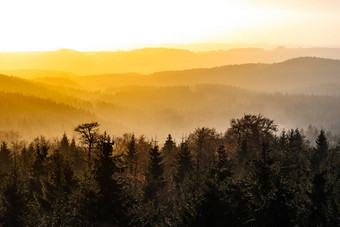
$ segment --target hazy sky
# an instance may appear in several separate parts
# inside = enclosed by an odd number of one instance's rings
[[[143,44],[180,43],[266,43],[284,45],[291,44],[303,46],[340,46],[340,0],[286,0],[282,1],[264,0],[208,0],[204,1],[196,0],[110,0],[29,0],[0,0],[0,51],[43,50],[53,50],[63,48],[68,48],[78,50],[109,50],[129,48]]]

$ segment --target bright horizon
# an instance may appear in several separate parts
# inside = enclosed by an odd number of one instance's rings
[[[280,4],[265,0],[195,1],[158,1],[154,0],[142,1],[80,1],[76,0],[70,1],[63,0],[59,1],[33,0],[34,1],[5,0],[0,2],[0,7],[2,11],[0,15],[0,27],[2,35],[0,37],[0,51],[35,51],[56,50],[64,48],[80,51],[105,51],[131,49],[152,46],[160,46],[168,44],[189,44],[206,43],[219,44],[240,43],[251,44],[261,43],[265,44],[328,47],[339,46],[340,34],[340,16],[339,12],[340,2],[333,0],[318,1],[314,0],[305,0],[297,2],[290,0]]]

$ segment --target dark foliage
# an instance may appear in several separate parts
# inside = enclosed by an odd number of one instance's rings
[[[205,128],[198,128],[177,146],[170,134],[166,139],[165,145],[161,148],[142,137],[137,138],[133,135],[113,139],[105,133],[100,133],[97,123],[83,124],[76,128],[82,138],[79,146],[74,139],[69,140],[65,133],[59,141],[50,141],[41,136],[28,145],[24,143],[9,145],[3,142],[0,148],[0,221],[2,226],[340,226],[340,148],[329,144],[325,131],[321,130],[313,147],[300,130],[283,131],[279,136],[275,133],[277,129],[273,121],[258,115],[246,115],[240,119],[233,119],[230,127],[223,136],[213,129]]]

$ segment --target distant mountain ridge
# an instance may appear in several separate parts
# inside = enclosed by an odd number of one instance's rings
[[[101,74],[124,73],[132,72],[146,74],[162,71],[191,69],[198,68],[208,68],[225,65],[251,63],[271,63],[280,62],[288,59],[300,57],[311,56],[336,59],[340,59],[340,48],[278,48],[271,50],[267,50],[259,48],[241,48],[224,50],[200,52],[196,52],[180,49],[158,48],[145,48],[128,51],[102,52],[81,52],[67,49],[63,49],[56,51],[34,52],[4,52],[0,53],[0,72],[8,70],[20,70],[24,69],[37,70],[49,70],[70,72],[82,75]]]
[[[228,124],[228,119],[241,117],[245,113],[262,114],[277,121],[281,128],[306,127],[310,124],[330,129],[334,132],[340,132],[340,76],[340,60],[335,60],[310,57],[303,57],[278,63],[268,64],[263,63],[230,65],[218,67],[193,69],[178,71],[165,71],[148,74],[132,73],[79,76],[62,72],[38,70],[28,71],[27,75],[32,79],[24,79],[0,74],[0,130],[19,130],[24,127],[26,135],[32,136],[39,132],[49,136],[61,135],[63,129],[72,134],[75,124],[88,121],[99,121],[103,129],[115,135],[127,132],[143,133],[149,137],[155,136],[156,130],[159,137],[166,137],[168,132],[178,137],[196,127],[214,127],[218,130],[224,130]],[[16,73],[25,73],[25,71],[16,71]]]
[[[332,84],[340,83],[340,60],[327,59],[312,57],[303,57],[288,60],[279,63],[267,64],[260,63],[256,64],[247,64],[231,65],[209,68],[192,69],[188,70],[158,72],[150,74],[138,74],[134,73],[114,74],[86,76],[77,78],[77,83],[81,85],[99,89],[109,89],[110,87],[129,86],[166,86],[208,84],[221,84],[234,86],[262,92],[282,92],[308,94],[324,94],[320,90],[309,90],[306,88],[321,86],[324,84]],[[331,95],[340,95],[340,91],[338,92],[334,91]]]

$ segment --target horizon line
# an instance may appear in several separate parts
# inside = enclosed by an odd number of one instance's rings
[[[302,48],[300,49],[317,48],[326,48],[335,49],[340,48],[340,44],[327,44],[323,45],[319,44],[307,45],[291,44],[257,43],[206,43],[172,43],[150,44],[144,44],[126,45],[122,48],[88,48],[84,49],[80,48],[72,48],[66,47],[54,48],[22,50],[1,50],[0,48],[0,53],[4,53],[37,52],[54,52],[62,50],[67,50],[79,52],[126,52],[136,50],[156,48],[172,49],[187,50],[193,52],[223,51],[235,49],[255,49],[274,50],[280,48],[295,49]]]

